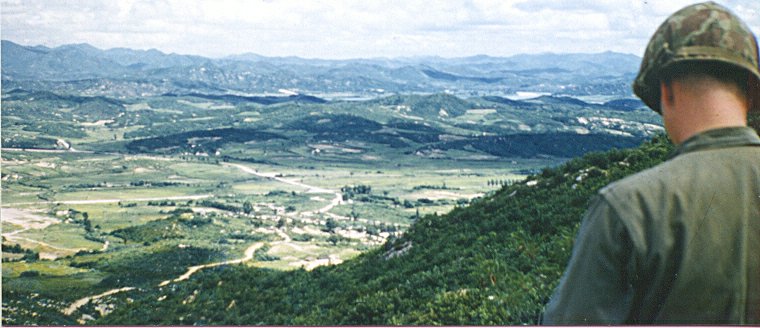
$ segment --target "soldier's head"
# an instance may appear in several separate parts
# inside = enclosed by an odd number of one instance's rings
[[[758,67],[758,50],[757,39],[750,30],[737,16],[727,9],[711,1],[686,7],[678,11],[665,20],[656,31],[649,42],[642,61],[639,73],[633,84],[634,93],[639,97],[652,109],[661,114],[661,83],[669,84],[673,80],[693,76],[703,76],[735,87],[745,98],[750,110],[760,111],[760,71]]]

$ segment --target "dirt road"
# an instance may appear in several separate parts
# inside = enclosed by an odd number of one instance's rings
[[[276,180],[283,183],[307,189],[306,193],[317,193],[332,194],[335,196],[329,204],[322,208],[316,211],[316,213],[327,213],[333,208],[343,203],[342,197],[342,193],[332,190],[323,188],[305,184],[301,182],[296,181],[277,176],[277,173],[268,173],[260,172],[244,165],[232,163],[226,163],[223,165],[235,167],[245,172],[259,177]],[[304,212],[305,215],[312,214],[311,212]]]
[[[100,294],[86,297],[78,300],[73,303],[68,307],[61,312],[66,315],[70,315],[74,313],[78,308],[86,304],[92,300],[115,294],[120,292],[129,291],[135,289],[135,287],[122,287],[124,288],[113,289]]]
[[[3,204],[3,206],[33,205],[48,204],[62,204],[77,205],[94,204],[109,203],[147,201],[179,200],[195,200],[213,197],[211,194],[205,194],[201,195],[177,196],[160,197],[142,198],[116,199],[104,199],[82,200],[71,200],[49,201],[31,202],[17,203]]]
[[[23,241],[30,243],[37,244],[46,248],[62,251],[66,253],[75,253],[84,249],[80,248],[75,249],[56,246],[37,240],[21,236],[18,234],[31,230],[41,230],[46,228],[51,225],[61,223],[58,219],[35,214],[29,211],[12,208],[2,208],[0,211],[0,216],[3,222],[15,225],[21,227],[21,229],[9,232],[2,233],[2,236],[12,243],[14,242]],[[61,254],[46,252],[39,252],[41,259],[54,259]]]
[[[167,280],[162,282],[158,285],[159,287],[167,285],[171,283],[182,281],[187,279],[196,272],[202,269],[206,268],[232,264],[236,264],[252,260],[256,250],[265,244],[262,242],[258,242],[248,247],[244,253],[244,257],[239,259],[225,261],[189,267],[187,272],[177,278],[171,280]]]
[[[26,148],[2,148],[1,151],[9,151],[26,152],[49,153],[80,153],[93,154],[93,151],[85,151],[77,150],[72,148],[67,150],[65,149],[46,149]]]
[[[13,224],[21,227],[25,229],[43,229],[53,224],[59,223],[59,220],[49,217],[35,214],[29,211],[13,208],[0,208],[0,214],[3,222]]]
[[[240,164],[230,163],[226,163],[222,165],[228,166],[232,166],[237,168],[247,173],[258,176],[264,178],[272,179],[283,183],[292,185],[300,187],[307,189],[307,193],[328,193],[332,194],[336,192],[331,190],[305,184],[294,180],[286,179],[282,177],[278,177],[278,173],[267,173],[259,172],[246,166]]]
[[[262,242],[257,242],[246,249],[244,253],[244,257],[237,259],[189,267],[187,272],[176,278],[164,281],[159,284],[158,288],[172,283],[189,279],[189,277],[198,271],[205,268],[214,267],[223,265],[236,264],[248,261],[253,259],[256,250],[265,244]],[[133,290],[136,288],[134,287],[123,287],[110,290],[100,294],[85,297],[74,302],[61,312],[64,314],[69,315],[74,313],[77,309],[93,300],[118,293]]]

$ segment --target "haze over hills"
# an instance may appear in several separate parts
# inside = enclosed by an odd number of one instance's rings
[[[72,90],[76,88],[89,95],[129,96],[195,92],[260,94],[265,93],[278,93],[282,90],[319,95],[372,97],[389,93],[434,93],[449,92],[460,96],[487,95],[509,95],[521,91],[574,95],[611,95],[622,97],[630,97],[629,82],[638,68],[639,58],[632,55],[609,52],[594,54],[556,54],[520,55],[503,58],[483,55],[461,58],[419,57],[385,59],[323,60],[292,57],[265,57],[253,54],[233,55],[218,59],[163,53],[156,50],[135,50],[120,48],[101,50],[86,44],[67,45],[51,48],[40,46],[23,46],[7,40],[2,40],[2,77],[5,89],[18,88],[29,89],[34,85],[43,86],[50,90]]]

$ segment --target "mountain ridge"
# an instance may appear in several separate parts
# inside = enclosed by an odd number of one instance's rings
[[[101,79],[114,86],[110,88],[87,89],[104,95],[131,96],[144,94],[181,93],[221,90],[255,93],[277,93],[280,89],[297,90],[304,93],[323,94],[347,92],[362,95],[415,92],[439,93],[449,91],[463,95],[475,93],[510,93],[524,89],[541,92],[559,92],[569,85],[588,85],[587,89],[620,95],[629,95],[631,90],[618,86],[638,69],[639,58],[633,55],[608,52],[593,54],[545,54],[498,57],[483,55],[456,58],[420,57],[337,59],[308,59],[296,57],[268,57],[250,53],[219,58],[209,58],[191,55],[167,54],[155,49],[141,50],[118,48],[102,50],[87,44],[64,45],[52,48],[41,46],[24,46],[9,40],[2,40],[2,78],[5,86],[29,88],[35,87],[60,88],[55,82],[87,83],[86,80]],[[189,86],[180,82],[195,81],[197,85]],[[133,90],[135,85],[143,85],[144,90]],[[592,92],[580,90],[574,92]]]

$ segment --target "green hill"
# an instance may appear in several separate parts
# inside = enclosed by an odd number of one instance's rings
[[[591,196],[600,188],[610,182],[652,166],[664,160],[672,147],[661,135],[637,148],[589,154],[552,169],[546,169],[522,182],[505,187],[496,193],[442,216],[433,215],[420,218],[403,237],[391,240],[382,247],[339,265],[318,268],[313,271],[298,270],[286,272],[252,268],[242,265],[225,266],[203,271],[187,281],[157,289],[136,290],[119,294],[115,311],[99,319],[95,324],[144,325],[486,325],[535,324],[566,264],[581,218]]]
[[[464,114],[467,110],[477,107],[467,101],[452,95],[446,94],[434,94],[432,95],[395,95],[371,101],[370,103],[387,106],[401,106],[405,109],[407,109],[409,114],[432,118],[436,118],[440,116],[458,116]]]

